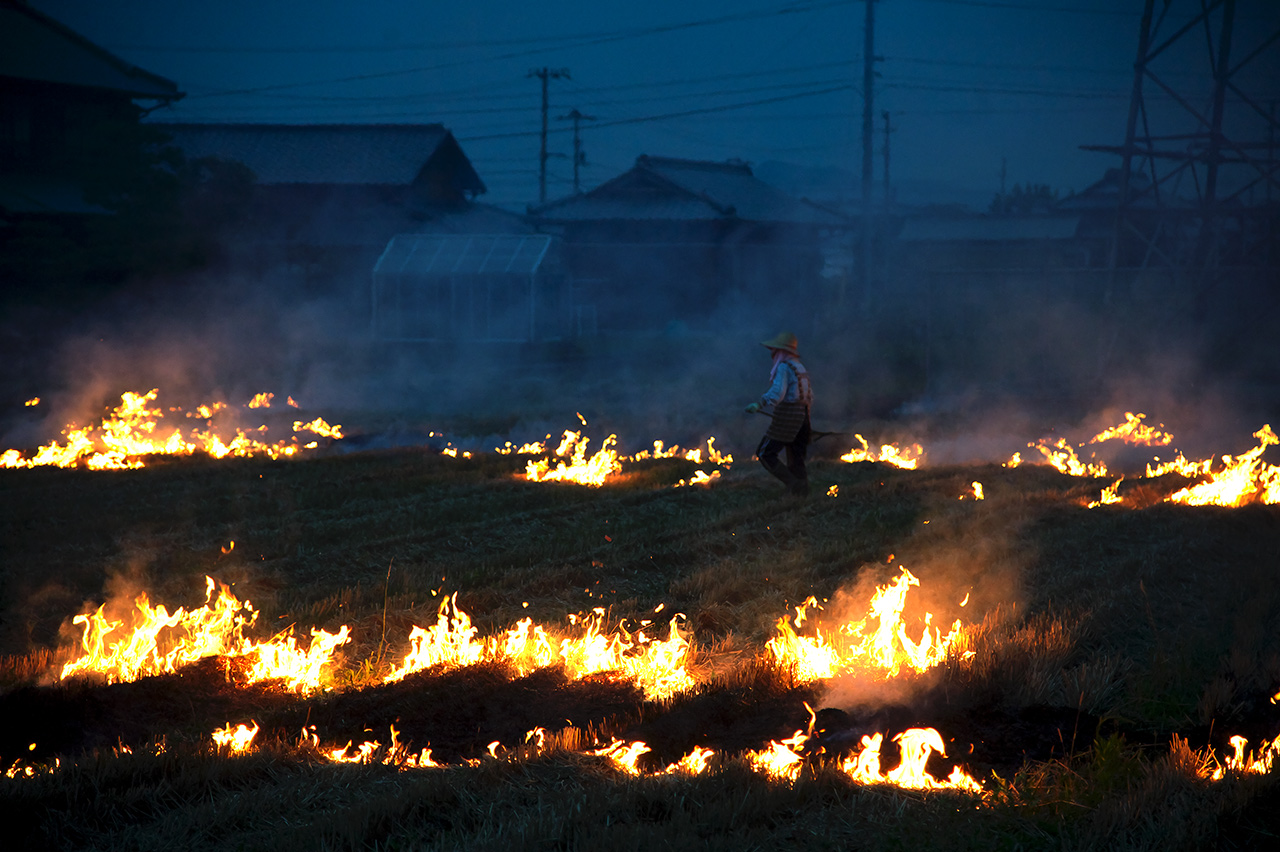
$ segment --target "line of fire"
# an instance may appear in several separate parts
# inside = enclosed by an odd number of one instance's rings
[[[1002,183],[987,210],[898,200],[890,184],[852,175],[642,153],[588,190],[576,186],[582,114],[575,110],[574,192],[516,210],[481,200],[493,187],[446,124],[166,122],[181,85],[129,63],[24,2],[0,1],[0,358],[0,809],[20,848],[595,848],[613,838],[675,848],[1268,848],[1280,828],[1280,450],[1280,361],[1273,321],[1280,285],[1280,172],[1275,105],[1280,33],[1261,30],[1263,0],[1142,0],[1127,121],[1114,140],[1072,141],[1099,158],[1098,180],[1076,192]],[[761,462],[771,437],[757,401],[779,367],[801,352],[814,385],[798,465],[810,490],[783,489]]]

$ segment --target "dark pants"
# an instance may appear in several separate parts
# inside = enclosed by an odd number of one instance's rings
[[[756,455],[763,467],[785,484],[790,492],[798,496],[805,496],[808,492],[808,486],[806,464],[806,455],[811,436],[811,429],[807,415],[795,438],[787,443],[767,436],[763,437],[756,451]],[[785,448],[786,454],[786,465],[780,461],[779,456]]]

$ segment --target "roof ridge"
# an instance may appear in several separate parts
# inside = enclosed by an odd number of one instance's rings
[[[422,123],[391,123],[383,122],[371,123],[349,122],[300,123],[280,122],[237,122],[193,121],[178,122],[159,121],[147,123],[156,126],[175,128],[247,128],[257,131],[269,129],[391,129],[429,129],[450,132],[442,122]]]
[[[27,3],[14,0],[5,0],[0,6],[25,15],[63,37],[103,59],[127,77],[136,79],[141,78],[158,87],[170,89],[171,95],[145,94],[132,93],[135,97],[169,101],[181,99],[186,94],[178,90],[178,83],[144,69],[125,60],[97,44],[56,19],[34,8]]]
[[[694,167],[699,169],[741,173],[751,177],[755,177],[750,165],[746,161],[736,158],[723,161],[697,160],[682,158],[642,154],[638,156],[636,162],[637,166],[651,167],[674,166]]]

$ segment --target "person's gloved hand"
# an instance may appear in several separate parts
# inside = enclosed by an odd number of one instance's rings
[[[754,402],[745,407],[745,413],[756,413],[760,411],[761,407],[759,403]]]

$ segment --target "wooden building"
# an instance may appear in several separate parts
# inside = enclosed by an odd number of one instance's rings
[[[728,299],[821,302],[824,239],[849,226],[844,218],[809,202],[791,197],[755,177],[750,167],[742,161],[710,162],[641,155],[631,169],[588,192],[554,201],[530,211],[535,225],[563,236],[563,265],[572,283],[576,324],[588,315],[601,331],[649,331],[677,321],[694,326],[710,318]]]
[[[87,171],[92,168],[93,146],[100,139],[102,129],[111,125],[134,126],[143,110],[136,101],[154,107],[183,97],[175,83],[128,63],[51,18],[16,0],[0,0],[0,217],[9,222],[32,217],[73,217],[107,213],[103,207],[84,198]]]
[[[212,157],[242,163],[254,177],[252,209],[235,239],[264,266],[287,266],[313,277],[338,277],[358,272],[363,279],[394,234],[422,230],[505,230],[519,225],[519,218],[474,201],[487,189],[450,131],[440,124],[156,124],[189,159]]]

